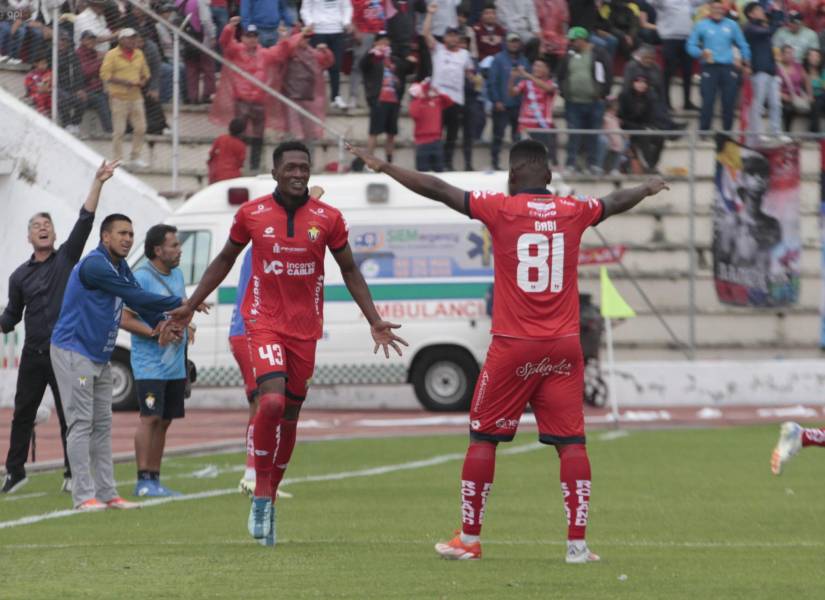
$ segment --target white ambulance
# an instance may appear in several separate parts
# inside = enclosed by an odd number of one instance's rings
[[[490,338],[487,299],[492,281],[492,251],[489,233],[482,224],[430,200],[415,195],[383,174],[313,175],[309,184],[324,187],[324,201],[341,210],[349,225],[350,247],[371,290],[378,312],[387,320],[403,324],[398,333],[410,344],[402,357],[375,355],[367,323],[347,291],[334,258],[327,251],[323,339],[318,341],[314,385],[351,385],[411,383],[422,406],[435,411],[466,410]],[[275,183],[269,175],[218,182],[192,196],[166,222],[177,227],[183,250],[181,262],[188,293],[192,293],[209,263],[225,244],[235,211],[241,203],[272,193]],[[197,364],[198,386],[237,386],[243,384],[227,340],[241,262],[240,258],[227,278],[207,300],[214,306],[208,315],[196,314],[196,343],[189,347],[189,358]],[[129,362],[130,336],[122,331],[112,358],[116,410],[137,407]],[[444,179],[463,190],[506,191],[506,173],[444,173]],[[143,243],[136,243],[130,263],[136,269],[143,259]],[[563,183],[555,191],[565,194],[571,192]]]

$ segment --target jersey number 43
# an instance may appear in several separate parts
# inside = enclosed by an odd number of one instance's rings
[[[520,289],[528,293],[539,293],[544,292],[549,288],[552,293],[558,293],[563,289],[564,255],[565,248],[564,241],[564,233],[553,233],[551,237],[538,233],[525,233],[518,238],[517,245],[517,256],[519,261],[517,269],[517,283]]]

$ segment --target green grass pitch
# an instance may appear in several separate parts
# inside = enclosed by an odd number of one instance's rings
[[[768,599],[825,596],[825,505],[822,501],[824,452],[808,449],[792,461],[781,478],[771,476],[768,465],[778,426],[727,429],[639,431],[608,440],[602,432],[590,432],[589,445],[594,481],[588,537],[591,548],[602,556],[601,564],[566,565],[563,560],[565,525],[558,479],[558,461],[552,447],[533,448],[533,436],[525,432],[507,449],[523,445],[524,453],[500,454],[482,538],[484,558],[476,562],[443,561],[434,554],[432,543],[450,536],[459,523],[458,480],[466,436],[398,438],[299,443],[284,488],[295,496],[278,502],[278,544],[275,549],[260,547],[245,533],[249,501],[230,490],[239,482],[240,453],[169,459],[164,469],[165,484],[188,494],[212,491],[217,495],[167,503],[132,511],[76,515],[7,528],[4,523],[69,508],[70,498],[58,492],[59,473],[39,474],[15,496],[0,500],[0,598],[268,598],[634,598]],[[133,466],[120,464],[116,471],[125,497],[133,488]]]

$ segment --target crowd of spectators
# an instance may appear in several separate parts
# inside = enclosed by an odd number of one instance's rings
[[[821,112],[825,111],[825,73],[822,59],[825,40],[825,0],[494,0],[159,0],[150,7],[170,22],[185,25],[184,32],[292,101],[285,104],[190,44],[181,44],[181,98],[188,104],[209,104],[211,120],[226,125],[239,118],[245,129],[234,137],[247,143],[250,169],[258,170],[265,129],[309,141],[323,137],[323,128],[290,108],[294,102],[323,120],[328,112],[368,107],[370,152],[383,135],[386,157],[392,160],[402,105],[416,106],[413,116],[419,163],[435,170],[455,168],[453,156],[460,135],[464,169],[475,168],[474,156],[489,121],[490,163],[496,169],[504,140],[529,135],[545,143],[555,164],[559,162],[554,111],[564,115],[566,128],[577,130],[664,130],[663,135],[567,134],[563,163],[568,172],[655,172],[665,143],[687,125],[674,119],[672,111],[699,111],[699,130],[713,130],[717,98],[721,107],[721,130],[748,129],[750,143],[772,143],[801,122],[810,132],[819,132]],[[83,112],[94,109],[104,130],[112,132],[116,158],[120,158],[123,132],[133,131],[132,163],[139,166],[143,134],[169,132],[162,108],[173,95],[172,31],[127,0],[68,0],[59,11],[59,54],[62,64],[55,83],[51,78],[52,13],[33,0],[0,0],[0,62],[31,64],[25,86],[32,105],[45,114],[51,111],[51,85],[58,85],[60,123],[76,134]],[[434,138],[433,123],[440,123],[441,134]],[[125,79],[106,66],[122,68]],[[671,98],[681,87],[681,101]]]

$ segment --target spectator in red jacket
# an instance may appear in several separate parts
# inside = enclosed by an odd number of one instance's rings
[[[24,82],[27,96],[36,110],[42,114],[49,117],[51,116],[52,78],[52,72],[48,65],[48,60],[45,54],[40,54],[35,57],[32,68],[25,78]]]
[[[210,121],[225,125],[234,118],[241,118],[246,122],[245,136],[250,148],[250,168],[254,173],[259,170],[263,144],[263,136],[265,127],[275,128],[275,100],[261,88],[229,69],[224,69],[222,74],[215,98],[210,111]],[[254,24],[248,26],[241,36],[241,41],[237,41],[235,37],[236,28],[240,22],[240,16],[231,19],[221,34],[220,43],[225,59],[229,61],[264,83],[271,81],[274,66],[283,59],[283,52],[276,46],[265,48],[259,44],[257,28]]]
[[[209,184],[224,180],[239,177],[246,157],[246,145],[241,137],[246,125],[245,119],[235,118],[229,123],[229,133],[221,135],[214,141],[209,153],[208,164]]]
[[[96,48],[98,41],[94,33],[88,30],[81,33],[79,45],[76,52],[84,78],[87,99],[86,104],[87,109],[92,108],[96,111],[102,128],[107,133],[112,133],[112,122],[108,98],[104,92],[99,73],[102,63],[102,59]]]
[[[350,78],[349,107],[357,107],[358,99],[362,82],[362,72],[358,67],[363,59],[373,46],[376,34],[386,30],[386,12],[384,6],[386,0],[352,0],[353,13],[352,22],[353,54]]]
[[[414,123],[414,132],[416,169],[423,172],[428,171],[442,172],[444,168],[444,150],[442,140],[442,111],[452,105],[453,101],[447,96],[436,91],[430,84],[430,80],[426,79],[419,84],[413,84],[410,88],[409,92],[412,99],[409,105],[409,114]]]

